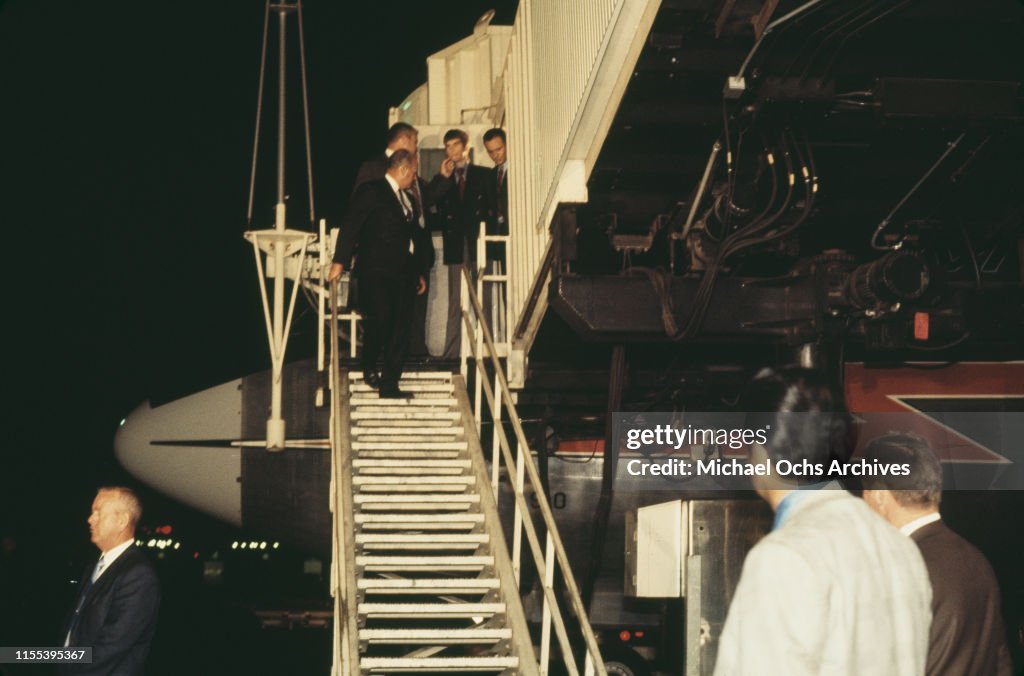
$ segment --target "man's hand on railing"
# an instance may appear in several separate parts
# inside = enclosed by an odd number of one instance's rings
[[[344,268],[343,264],[339,263],[332,263],[329,272],[327,279],[328,282],[334,282],[338,281],[344,272]]]

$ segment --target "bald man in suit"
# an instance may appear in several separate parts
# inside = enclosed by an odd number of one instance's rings
[[[59,673],[69,676],[137,676],[143,673],[146,658],[155,633],[160,597],[160,587],[155,571],[147,558],[134,544],[135,528],[141,516],[141,505],[134,492],[124,487],[109,487],[98,490],[88,522],[92,541],[102,553],[99,560],[85,571],[75,606],[66,619],[64,631],[66,647],[92,647],[92,664],[63,664]]]

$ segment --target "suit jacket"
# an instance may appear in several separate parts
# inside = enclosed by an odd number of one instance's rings
[[[783,524],[760,541],[747,554],[719,642],[714,674],[718,676],[804,676],[889,674],[908,676],[924,674],[930,619],[931,590],[923,559],[914,544],[874,513],[862,501],[841,490],[822,489],[807,496],[793,507]]]
[[[921,527],[910,535],[921,551],[928,570],[933,591],[932,607],[933,617],[930,633],[927,674],[947,676],[1010,676],[1012,670],[1001,613],[998,584],[993,571],[985,557],[971,544],[948,528],[939,520]]]
[[[441,229],[440,225],[435,225],[438,218],[437,205],[449,188],[449,181],[438,173],[430,182],[417,175],[418,197],[415,190],[406,191],[414,208],[414,218],[418,223],[420,214],[423,213],[425,225],[428,230]],[[384,179],[386,173],[388,158],[384,152],[363,162],[358,170],[356,180],[352,192],[353,197],[360,186],[370,181]],[[428,250],[428,270],[436,262],[432,243]]]
[[[358,254],[355,271],[357,275],[369,274],[387,276],[405,274],[426,275],[431,262],[432,245],[428,233],[411,218],[406,217],[399,199],[386,178],[366,182],[357,188],[342,224],[333,261],[349,268],[354,253]],[[410,241],[414,246],[414,252],[409,251]]]
[[[464,247],[467,242],[470,246],[470,257],[475,257],[476,240],[480,222],[488,220],[490,212],[487,194],[487,187],[491,170],[474,165],[467,165],[464,191],[460,195],[455,172],[448,180],[448,190],[441,201],[440,208],[444,218],[444,264],[458,264],[464,262]]]
[[[87,568],[82,580],[82,588],[75,606],[81,603],[76,622],[74,608],[68,616],[61,637],[61,643],[70,628],[69,647],[93,647],[93,660],[91,664],[62,665],[61,673],[70,676],[135,676],[143,673],[144,664],[155,632],[160,599],[159,582],[154,569],[146,556],[133,543],[103,572],[93,585],[88,584],[94,566]]]

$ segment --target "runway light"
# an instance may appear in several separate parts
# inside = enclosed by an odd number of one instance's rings
[[[280,543],[278,542],[274,542],[273,545],[273,549],[278,549],[280,545]]]
[[[240,544],[236,541],[235,540],[232,544],[232,548],[233,550],[237,550],[239,545]]]
[[[645,634],[644,631],[637,630],[636,632],[635,630],[634,636],[639,639],[639,638],[643,638]]]
[[[120,422],[119,421],[119,426],[123,427],[126,423],[126,418],[122,418]]]
[[[627,630],[622,630],[619,634],[620,641],[627,642],[631,639],[631,633]]]
[[[154,539],[150,539],[147,544],[148,545],[146,546],[151,548],[156,546],[156,540]]]
[[[261,542],[260,544],[260,548],[261,550],[265,550],[267,546],[267,543],[265,542]]]
[[[241,546],[241,549],[245,549],[247,548],[247,544],[246,542],[242,542],[240,546]]]
[[[176,550],[180,549],[180,543],[175,543],[174,545],[174,549]]]

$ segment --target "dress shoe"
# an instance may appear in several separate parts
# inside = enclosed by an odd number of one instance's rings
[[[413,397],[412,393],[402,391],[395,385],[388,386],[383,384],[380,389],[380,398],[385,399],[410,399]]]
[[[375,372],[368,373],[364,373],[364,382],[372,388],[375,389],[380,389],[381,383],[381,379],[379,374]]]

